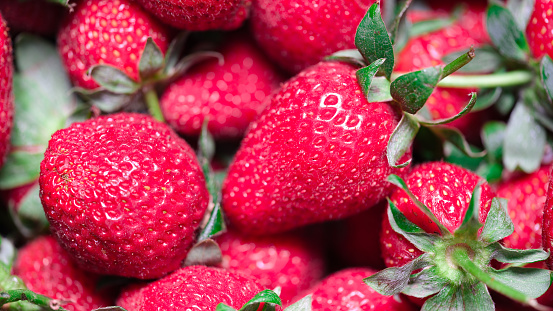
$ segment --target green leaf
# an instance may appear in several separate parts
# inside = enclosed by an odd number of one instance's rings
[[[502,93],[503,89],[500,87],[495,87],[497,88],[490,89],[486,89],[482,90],[479,92],[477,101],[471,111],[474,112],[483,110],[488,108],[494,105],[499,99]]]
[[[392,174],[387,177],[387,181],[395,185],[403,190],[410,198],[420,211],[433,221],[439,228],[442,236],[451,236],[450,232],[436,217],[429,208],[419,201],[417,197],[412,193],[403,179],[396,175]]]
[[[382,58],[376,60],[368,66],[360,69],[356,71],[356,75],[358,82],[362,89],[363,93],[367,99],[370,92],[372,81],[378,71],[380,67],[386,60]]]
[[[378,102],[385,102],[392,101],[393,99],[390,93],[390,82],[384,77],[374,77],[370,86],[370,90],[368,94],[367,100],[371,103]]]
[[[38,150],[38,153],[33,153],[23,150],[16,150],[8,154],[6,161],[0,172],[0,189],[10,189],[27,184],[37,179],[40,174],[40,164],[44,156],[43,150]]]
[[[528,173],[532,172],[538,169],[541,163],[546,141],[546,133],[543,127],[532,117],[532,113],[524,103],[519,102],[515,107],[509,119],[505,133],[505,138],[503,148],[503,160],[505,168],[511,171],[519,168]]]
[[[438,293],[427,300],[422,307],[421,311],[468,311],[464,307],[462,296],[462,289],[457,286],[446,286]]]
[[[69,0],[45,0],[48,2],[59,4],[64,6],[67,7],[71,8],[73,6],[69,4]]]
[[[481,186],[483,181],[479,181],[475,187],[472,193],[470,202],[466,212],[463,218],[463,222],[458,229],[456,229],[454,233],[455,237],[463,237],[469,240],[476,240],[478,235],[479,230],[483,225],[479,220],[479,216],[481,196],[482,191]]]
[[[381,15],[379,2],[376,2],[371,6],[358,27],[355,38],[355,44],[365,59],[369,64],[379,59],[385,58],[386,60],[382,66],[382,70],[385,76],[390,80],[395,61],[392,43]]]
[[[482,232],[479,239],[487,244],[490,244],[501,240],[506,237],[510,235],[514,232],[514,226],[511,219],[508,214],[507,209],[507,205],[506,200],[497,198],[493,198],[490,209],[487,216]]]
[[[27,301],[31,303],[44,308],[47,310],[51,310],[68,311],[60,305],[62,302],[60,300],[52,299],[46,296],[38,294],[26,289],[13,289],[11,290],[7,290],[0,292],[0,305],[3,305],[7,303],[12,303],[20,301]]]
[[[219,303],[216,308],[215,311],[237,311],[237,310],[223,303]]]
[[[127,107],[136,102],[140,99],[142,99],[142,93],[138,92],[133,94],[117,94],[105,89],[98,89],[89,91],[81,88],[75,88],[75,92],[76,92],[82,96],[87,104],[93,106],[97,107],[101,111],[107,113],[111,113],[123,110],[123,108]]]
[[[463,73],[480,73],[495,72],[502,67],[503,63],[502,58],[493,47],[489,46],[483,46],[485,47],[475,48],[475,53],[477,56],[469,63],[457,71]],[[452,62],[454,60],[465,53],[465,51],[459,51],[448,54],[441,59],[446,63]]]
[[[286,308],[285,311],[312,311],[312,295],[310,294],[301,299],[295,303]]]
[[[12,242],[8,239],[4,237],[0,236],[0,263],[4,265],[10,270],[15,260],[17,255],[17,251]]]
[[[547,55],[545,55],[542,59],[541,63],[540,64],[540,74],[543,86],[547,93],[551,101],[552,99],[553,101],[553,60]]]
[[[380,271],[364,279],[363,280],[366,284],[382,295],[391,296],[399,293],[407,286],[413,271],[426,267],[430,264],[430,255],[426,253],[400,267],[391,267]]]
[[[407,113],[403,113],[403,116],[391,135],[388,142],[387,149],[387,157],[389,165],[395,168],[408,166],[412,159],[410,159],[403,163],[399,164],[397,163],[409,149],[414,139],[420,128],[420,125],[417,120],[413,115]]]
[[[392,201],[388,199],[389,207],[387,211],[387,216],[393,230],[404,237],[420,250],[424,252],[435,252],[435,248],[434,244],[441,238],[436,235],[427,233],[415,224],[408,220],[396,206]]]
[[[139,61],[138,68],[140,77],[142,81],[146,80],[153,77],[161,71],[164,67],[164,57],[163,53],[151,37],[148,37],[146,44]]]
[[[392,96],[400,105],[403,111],[412,114],[414,114],[422,108],[432,93],[441,77],[442,71],[442,66],[436,66],[405,74],[400,76],[391,83],[390,91]]]
[[[487,155],[490,161],[501,161],[503,152],[503,147],[505,135],[506,128],[506,124],[502,122],[498,121],[490,121],[483,125],[481,136],[483,144],[487,152]]]
[[[14,223],[18,229],[26,238],[30,238],[38,234],[43,232],[48,228],[49,224],[44,211],[40,198],[40,187],[37,181],[33,187],[26,193],[19,204],[17,211],[15,209],[16,207],[9,201],[8,207],[12,216]]]
[[[428,127],[434,134],[442,139],[451,143],[466,155],[475,158],[482,157],[486,155],[486,151],[474,152],[471,147],[468,143],[463,135],[458,129],[450,127],[443,125],[436,125]]]
[[[222,252],[218,244],[213,240],[208,238],[200,241],[192,247],[188,253],[183,266],[201,265],[205,265],[209,266],[216,265],[220,264],[222,260]]]
[[[532,13],[534,8],[535,0],[507,0],[507,7],[511,13],[515,20],[519,29],[526,29]]]
[[[475,172],[482,164],[485,158],[473,158],[468,156],[461,151],[455,146],[449,142],[445,142],[443,147],[444,151],[445,157],[446,162],[452,163]],[[471,148],[474,152],[477,148],[471,145]]]
[[[176,65],[180,59],[183,52],[185,48],[186,43],[190,35],[190,31],[181,31],[171,42],[167,50],[165,58],[165,65],[163,69],[165,74],[169,73]]]
[[[508,9],[498,4],[493,3],[488,6],[486,21],[488,32],[492,42],[498,49],[501,54],[508,58],[521,61],[525,61],[527,57],[528,45],[524,36],[524,34],[518,26],[514,17]]]
[[[208,221],[206,225],[202,230],[199,235],[197,240],[202,241],[223,233],[226,231],[226,225],[224,219],[223,211],[221,206],[220,201],[217,201],[214,206],[213,210],[212,210]]]
[[[403,1],[399,9],[399,11],[396,15],[390,29],[391,39],[392,44],[394,44],[398,35],[398,31],[401,29],[400,25],[404,19],[405,12],[406,12],[412,1],[413,0],[407,0]]]
[[[474,106],[476,104],[477,98],[477,93],[473,92],[469,94],[471,98],[469,102],[460,112],[453,116],[449,118],[430,121],[426,121],[422,120],[419,117],[419,123],[423,125],[430,126],[435,125],[446,124],[451,122],[461,117],[471,111],[471,110]]]
[[[199,150],[198,148],[199,157],[206,159],[208,163],[212,160],[215,153],[215,142],[212,135],[208,132],[208,126],[209,120],[205,119],[202,126],[198,143]],[[204,174],[206,173],[204,168]]]
[[[366,65],[365,60],[361,54],[358,49],[347,49],[349,50],[344,50],[338,51],[334,53],[329,56],[325,57],[325,60],[333,60],[345,62],[359,67],[365,67]]]
[[[281,300],[278,295],[278,294],[271,290],[264,290],[256,295],[243,306],[240,310],[241,311],[251,310],[254,311],[258,310],[258,307],[260,303],[265,303],[275,305],[282,306],[282,304]]]
[[[503,169],[503,165],[502,164],[497,162],[493,163],[486,163],[484,162],[475,170],[477,174],[488,181],[488,183],[493,183],[500,182],[502,178]]]
[[[510,268],[500,270],[490,269],[489,274],[496,280],[522,293],[531,298],[536,298],[541,296],[547,291],[551,284],[551,270],[532,268],[510,267]]]
[[[108,65],[96,65],[90,68],[89,73],[94,80],[96,82],[103,88],[108,91],[117,94],[132,94],[138,91],[140,85],[130,78],[127,74],[120,70],[112,66]]]
[[[517,264],[537,262],[545,260],[549,257],[549,253],[539,249],[529,249],[523,250],[506,248],[499,243],[495,243],[488,246],[487,249],[493,253],[492,258],[500,262],[507,263],[512,263]]]
[[[484,311],[494,311],[495,309],[494,303],[491,297],[488,289],[485,283],[477,282],[473,284],[461,284],[461,292],[463,300],[465,310]]]
[[[92,310],[93,311],[128,311],[122,307],[118,306],[109,306],[107,307],[103,307]]]
[[[224,64],[224,59],[223,55],[217,52],[205,51],[197,52],[188,55],[183,58],[173,67],[169,69],[168,75],[172,79],[177,79],[189,70],[193,66],[202,62],[211,60],[216,59],[220,65]]]
[[[413,23],[409,29],[409,33],[410,37],[416,37],[434,32],[445,28],[452,25],[458,18],[437,18],[424,20]]]
[[[439,292],[446,286],[448,286],[449,280],[440,276],[437,266],[432,266],[426,268],[410,277],[409,284],[403,289],[402,293],[412,297],[423,298],[434,294]]]

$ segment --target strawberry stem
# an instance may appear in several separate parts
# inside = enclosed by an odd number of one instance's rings
[[[459,88],[486,88],[505,87],[523,85],[529,83],[533,80],[534,76],[530,71],[522,70],[511,71],[511,72],[476,75],[455,75],[446,77],[438,83],[438,87]],[[392,80],[404,74],[405,74],[397,72],[392,75]]]
[[[148,88],[148,89],[144,91],[145,100],[149,111],[153,118],[161,122],[165,123],[165,120],[161,110],[159,100],[156,92],[154,88]]]
[[[0,292],[0,306],[9,303],[20,301],[28,301],[33,304],[47,309],[45,310],[61,310],[59,311],[67,310],[61,307],[62,302],[56,299],[52,299],[46,296],[35,293],[29,290],[23,289],[15,289],[13,290],[8,290]]]
[[[442,79],[448,76],[454,72],[458,70],[470,62],[475,56],[474,48],[472,46],[468,52],[463,54],[459,57],[448,64],[443,68],[441,78]]]

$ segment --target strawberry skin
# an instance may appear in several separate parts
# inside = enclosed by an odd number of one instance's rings
[[[42,203],[53,233],[60,243],[73,257],[82,268],[94,272],[147,279],[161,277],[178,268],[194,240],[195,233],[206,209],[209,197],[202,172],[192,149],[167,126],[146,115],[121,113],[77,123],[55,133],[50,141],[41,166],[40,182]]]
[[[542,242],[543,248],[547,251],[552,252],[553,248],[553,185],[553,178],[550,177],[549,182],[543,214],[543,221]],[[553,258],[549,257],[546,263],[551,270],[553,266]]]
[[[168,46],[171,35],[170,30],[145,12],[139,5],[129,0],[84,0],[79,2],[74,11],[64,21],[58,35],[58,50],[72,82],[77,86],[89,89],[93,89],[99,86],[87,73],[92,65],[103,64],[112,65],[129,75],[134,80],[138,81],[138,63],[148,37],[151,37],[164,53]]]
[[[251,126],[229,170],[229,174],[223,184],[222,203],[230,224],[240,231],[252,234],[266,234],[280,232],[307,224],[342,218],[372,207],[390,192],[392,186],[384,180],[391,173],[403,175],[409,168],[393,169],[388,164],[386,156],[387,141],[399,120],[399,114],[387,103],[368,103],[364,97],[355,76],[355,68],[348,64],[337,62],[323,62],[305,70],[282,86],[279,92],[272,96],[269,105]],[[410,156],[410,150],[400,161],[406,161]]]
[[[0,12],[7,22],[11,31],[22,32],[29,32],[44,35],[51,36],[55,35],[60,26],[60,22],[66,13],[69,10],[61,5],[43,0],[24,1],[0,0]]]
[[[14,265],[14,274],[20,277],[29,289],[37,293],[56,299],[69,302],[62,306],[68,310],[77,311],[87,311],[101,307],[112,305],[113,302],[103,293],[96,291],[96,284],[99,276],[85,272],[79,268],[72,262],[70,257],[55,240],[52,236],[42,236],[29,243],[19,250],[17,259]]]
[[[301,291],[307,290],[322,278],[324,271],[323,255],[320,248],[310,242],[300,233],[274,235],[261,237],[247,236],[231,231],[216,239],[222,251],[223,259],[221,266],[226,269],[243,273],[256,279],[259,284],[266,288],[273,289],[280,285],[282,291],[280,297],[283,303],[287,303]]]
[[[224,64],[220,65],[216,59],[198,65],[179,80],[171,84],[160,100],[163,113],[166,120],[177,132],[189,136],[198,136],[205,118],[209,119],[208,128],[210,133],[216,138],[239,138],[243,136],[248,126],[264,107],[263,103],[264,99],[277,89],[284,78],[255,45],[246,33],[239,32],[228,37],[219,52],[224,56]]]
[[[428,162],[415,167],[405,180],[406,184],[411,191],[422,203],[426,205],[443,225],[452,232],[460,226],[469,204],[474,189],[481,178],[477,175],[463,168],[444,162]],[[384,217],[380,242],[383,256],[385,263],[388,267],[402,266],[423,253],[392,229],[388,217]],[[426,216],[421,212],[403,190],[396,188],[390,198],[397,207],[409,220],[429,233],[439,233],[439,228]],[[483,224],[491,205],[491,201],[496,195],[487,183],[483,183],[481,187],[482,191],[480,205],[480,220]]]
[[[553,1],[549,0],[535,0],[534,9],[526,29],[526,36],[531,52],[536,59],[539,59],[545,55],[553,57],[553,25],[552,27],[553,20]]]
[[[0,14],[0,167],[4,163],[8,148],[10,139],[10,135],[13,122],[14,104],[13,89],[13,61],[11,40],[8,33],[8,29],[4,20]]]
[[[239,28],[248,16],[252,0],[227,0],[223,1],[215,0],[137,0],[141,5],[162,21],[177,28],[195,31],[216,30],[214,29],[227,30],[233,30]]]
[[[117,304],[129,311],[185,310],[214,310],[219,303],[224,303],[238,309],[263,289],[255,280],[242,274],[217,268],[201,266],[189,266],[180,269],[161,279],[147,285],[134,285],[123,289]]]
[[[255,38],[264,50],[278,65],[292,73],[296,73],[320,61],[325,57],[337,51],[354,48],[354,39],[357,27],[370,6],[376,1],[372,0],[361,0],[355,1],[345,0],[312,1],[308,0],[258,0],[253,2],[252,9],[251,25]]]

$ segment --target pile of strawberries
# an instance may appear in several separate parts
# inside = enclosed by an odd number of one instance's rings
[[[0,309],[5,310],[192,310],[385,311],[438,310],[548,310],[553,308],[553,290],[549,290],[553,274],[553,190],[551,174],[553,156],[553,0],[462,1],[316,0],[0,0]]]

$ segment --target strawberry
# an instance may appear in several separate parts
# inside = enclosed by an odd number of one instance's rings
[[[445,162],[428,162],[415,167],[406,178],[406,183],[417,199],[427,206],[447,229],[452,232],[460,226],[469,205],[472,193],[478,182],[482,180],[479,176],[467,170]],[[402,266],[421,255],[420,251],[402,236],[393,230],[387,217],[384,216],[380,241],[383,257],[387,267]],[[400,189],[396,189],[389,198],[405,216],[412,222],[418,225],[427,232],[434,233],[439,232],[437,225],[430,221],[427,216],[421,213],[413,201],[409,199],[406,193]],[[486,182],[482,186],[480,221],[484,221],[491,205],[491,201],[494,196],[494,192]]]
[[[76,123],[53,134],[41,165],[40,185],[42,202],[53,233],[60,243],[84,269],[95,272],[147,279],[160,277],[178,268],[194,241],[194,235],[207,207],[208,195],[203,175],[192,149],[167,126],[145,115],[121,113]]]
[[[209,119],[208,129],[215,138],[239,138],[243,136],[248,126],[264,107],[263,102],[267,96],[277,89],[284,78],[266,58],[245,33],[237,33],[228,37],[220,50],[224,58],[224,64],[220,64],[214,59],[197,65],[180,79],[170,85],[161,98],[161,107],[166,121],[179,133],[190,136],[198,136],[205,118]]]
[[[307,224],[346,217],[371,207],[386,196],[392,187],[384,179],[391,173],[404,174],[408,168],[392,168],[388,163],[386,156],[387,141],[399,120],[399,113],[387,103],[377,102],[369,103],[365,98],[355,76],[355,67],[342,62],[323,62],[305,70],[284,84],[278,93],[273,96],[269,105],[251,126],[236,155],[222,188],[222,205],[231,225],[238,230],[252,234],[264,234],[280,232]],[[404,161],[410,157],[410,151],[404,157]]]
[[[14,273],[22,279],[27,287],[34,292],[48,296],[63,301],[69,301],[62,306],[68,310],[77,311],[88,311],[96,308],[108,306],[113,304],[107,295],[96,290],[96,285],[98,280],[98,276],[83,271],[74,264],[69,255],[51,236],[42,236],[25,245],[19,252],[14,267]]]
[[[58,4],[42,0],[24,1],[0,0],[0,13],[2,14],[11,30],[17,32],[29,32],[44,35],[51,36],[55,35],[59,28],[60,22],[68,10],[68,9]]]
[[[543,213],[542,245],[545,250],[551,252],[553,248],[553,185],[553,178],[550,177],[548,187]],[[550,256],[546,263],[549,268],[553,270],[553,260]]]
[[[225,1],[213,0],[136,0],[143,6],[162,21],[177,28],[182,29],[197,31],[213,30],[217,29],[224,30],[233,30],[239,28],[248,16],[252,0],[229,0]]]
[[[313,1],[303,0],[258,0],[253,2],[251,24],[254,35],[259,44],[272,59],[283,68],[292,73],[296,73],[320,61],[325,57],[336,51],[355,48],[354,39],[357,27],[370,6],[375,0],[350,1],[346,0]]]
[[[102,64],[111,65],[124,72],[134,80],[138,80],[138,63],[148,38],[151,37],[164,53],[167,49],[171,35],[171,31],[148,14],[137,4],[129,0],[85,0],[79,2],[72,13],[64,21],[58,35],[58,48],[63,61],[72,81],[76,85],[90,90],[99,86],[87,73],[93,65]]]
[[[13,78],[13,61],[11,40],[8,33],[8,29],[2,16],[0,14],[0,167],[4,163],[8,148],[10,136],[13,120],[14,100],[12,88]]]
[[[136,285],[123,289],[117,304],[129,311],[178,310],[214,310],[219,303],[224,303],[238,309],[263,289],[254,279],[238,273],[217,268],[201,266],[189,266],[180,269],[161,279],[146,285]]]
[[[377,272],[366,268],[351,268],[334,273],[326,278],[310,290],[312,294],[312,311],[345,311],[368,310],[404,311],[417,310],[408,302],[400,297],[386,296],[380,294],[363,283],[363,279]]]
[[[216,239],[221,249],[223,257],[221,265],[224,269],[240,272],[255,278],[260,285],[269,289],[281,287],[280,297],[283,303],[287,303],[300,292],[308,289],[322,278],[324,270],[323,256],[320,248],[312,244],[300,233],[275,235],[263,237],[245,236],[231,231]]]
[[[553,20],[553,2],[550,0],[536,0],[534,4],[534,9],[526,29],[526,36],[531,52],[536,59],[539,59],[545,55],[548,55],[553,58],[553,30],[552,26]]]

